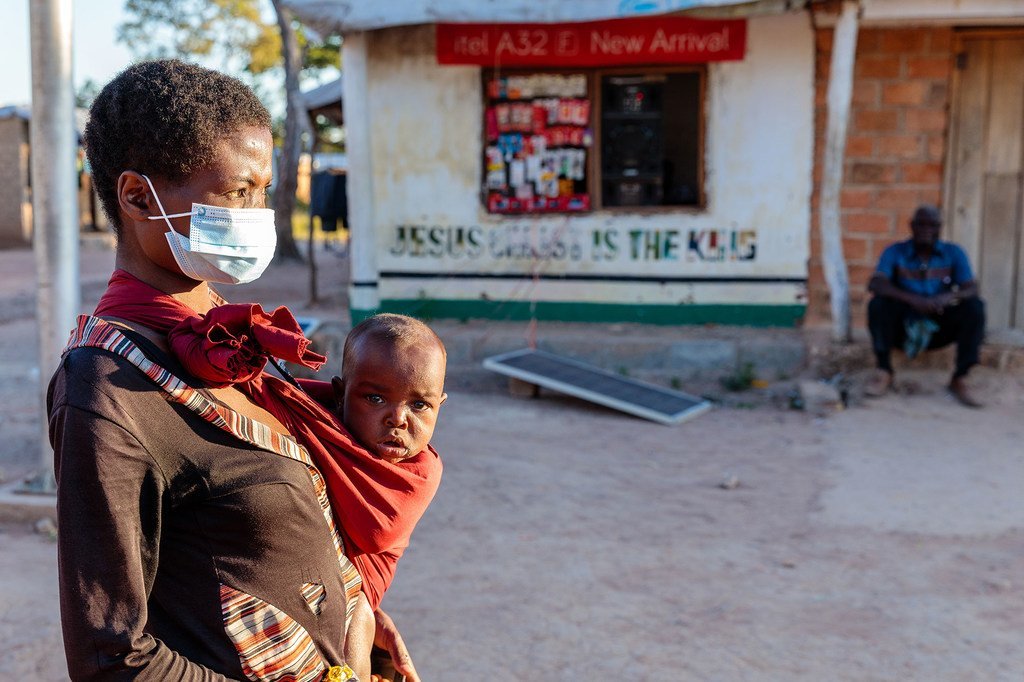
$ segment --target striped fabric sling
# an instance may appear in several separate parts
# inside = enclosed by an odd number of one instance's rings
[[[145,356],[141,349],[114,325],[98,317],[81,315],[63,353],[79,348],[100,348],[122,357],[141,371],[163,391],[167,400],[184,406],[207,422],[258,448],[298,461],[305,465],[335,548],[342,573],[346,596],[346,618],[350,622],[362,584],[359,573],[345,554],[343,542],[335,521],[324,480],[305,449],[294,440],[261,423],[212,400]],[[340,680],[348,679],[337,675],[337,666],[328,670],[305,631],[287,616],[290,623],[274,622],[276,615],[266,610],[274,608],[228,586],[222,585],[221,590],[225,627],[238,650],[246,674],[252,680],[294,680],[298,682],[313,682],[329,674]],[[322,586],[306,583],[301,591],[315,614],[323,597]],[[253,625],[257,622],[264,622],[260,628]]]

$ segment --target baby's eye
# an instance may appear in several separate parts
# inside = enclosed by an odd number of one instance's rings
[[[422,400],[418,400],[413,403],[413,408],[418,411],[426,410],[430,408],[430,404]]]
[[[375,394],[367,394],[366,399],[370,404],[377,405],[383,404],[384,401],[381,395]]]

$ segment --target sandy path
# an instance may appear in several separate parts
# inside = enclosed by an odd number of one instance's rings
[[[384,605],[398,621],[427,682],[498,681],[565,675],[578,679],[771,681],[778,680],[1020,680],[1024,664],[1024,487],[1024,383],[981,370],[976,378],[994,403],[986,411],[965,411],[940,393],[941,374],[920,374],[918,395],[891,397],[823,419],[770,409],[714,411],[680,427],[662,427],[554,395],[527,402],[493,394],[453,393],[434,441],[446,459],[446,480],[417,533]],[[0,530],[0,680],[65,680],[55,594],[55,545],[10,523]],[[0,464],[14,471],[33,464],[34,413],[23,401],[34,361],[31,323],[13,315],[0,333],[0,395],[11,408],[0,426]],[[299,269],[283,273],[294,289],[252,293],[296,299],[302,289]],[[739,477],[740,487],[728,491],[717,486],[728,473]]]

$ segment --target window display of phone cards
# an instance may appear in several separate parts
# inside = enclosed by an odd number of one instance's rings
[[[535,74],[492,77],[486,83],[487,106],[485,112],[484,184],[488,211],[494,213],[578,212],[590,210],[590,198],[587,188],[587,154],[593,138],[589,125],[591,106],[587,91],[587,77],[582,74]]]

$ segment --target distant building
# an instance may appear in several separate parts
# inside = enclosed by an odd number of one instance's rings
[[[27,106],[0,106],[0,248],[24,246],[32,242],[32,215],[30,133],[31,108]],[[80,224],[82,228],[105,229],[107,224],[91,186],[91,182],[84,164],[84,155],[79,153],[79,200]],[[87,110],[77,109],[76,114],[76,126],[80,139],[87,119]]]
[[[0,247],[23,245],[31,239],[31,199],[29,191],[29,125],[30,113],[28,107],[7,106],[0,109]]]
[[[776,325],[819,324],[828,320],[828,291],[822,273],[818,220],[832,37],[840,3],[706,0],[592,0],[570,4],[553,0],[507,0],[501,3],[429,2],[381,8],[379,3],[286,0],[303,22],[344,33],[344,115],[351,175],[348,187],[353,259],[352,315],[388,310],[435,317]],[[920,201],[939,203],[947,214],[947,235],[967,248],[979,272],[994,328],[1024,328],[1024,36],[1021,3],[1014,0],[862,0],[859,22],[841,195],[843,245],[857,324],[862,324],[865,284],[883,247],[905,235],[908,216]]]

